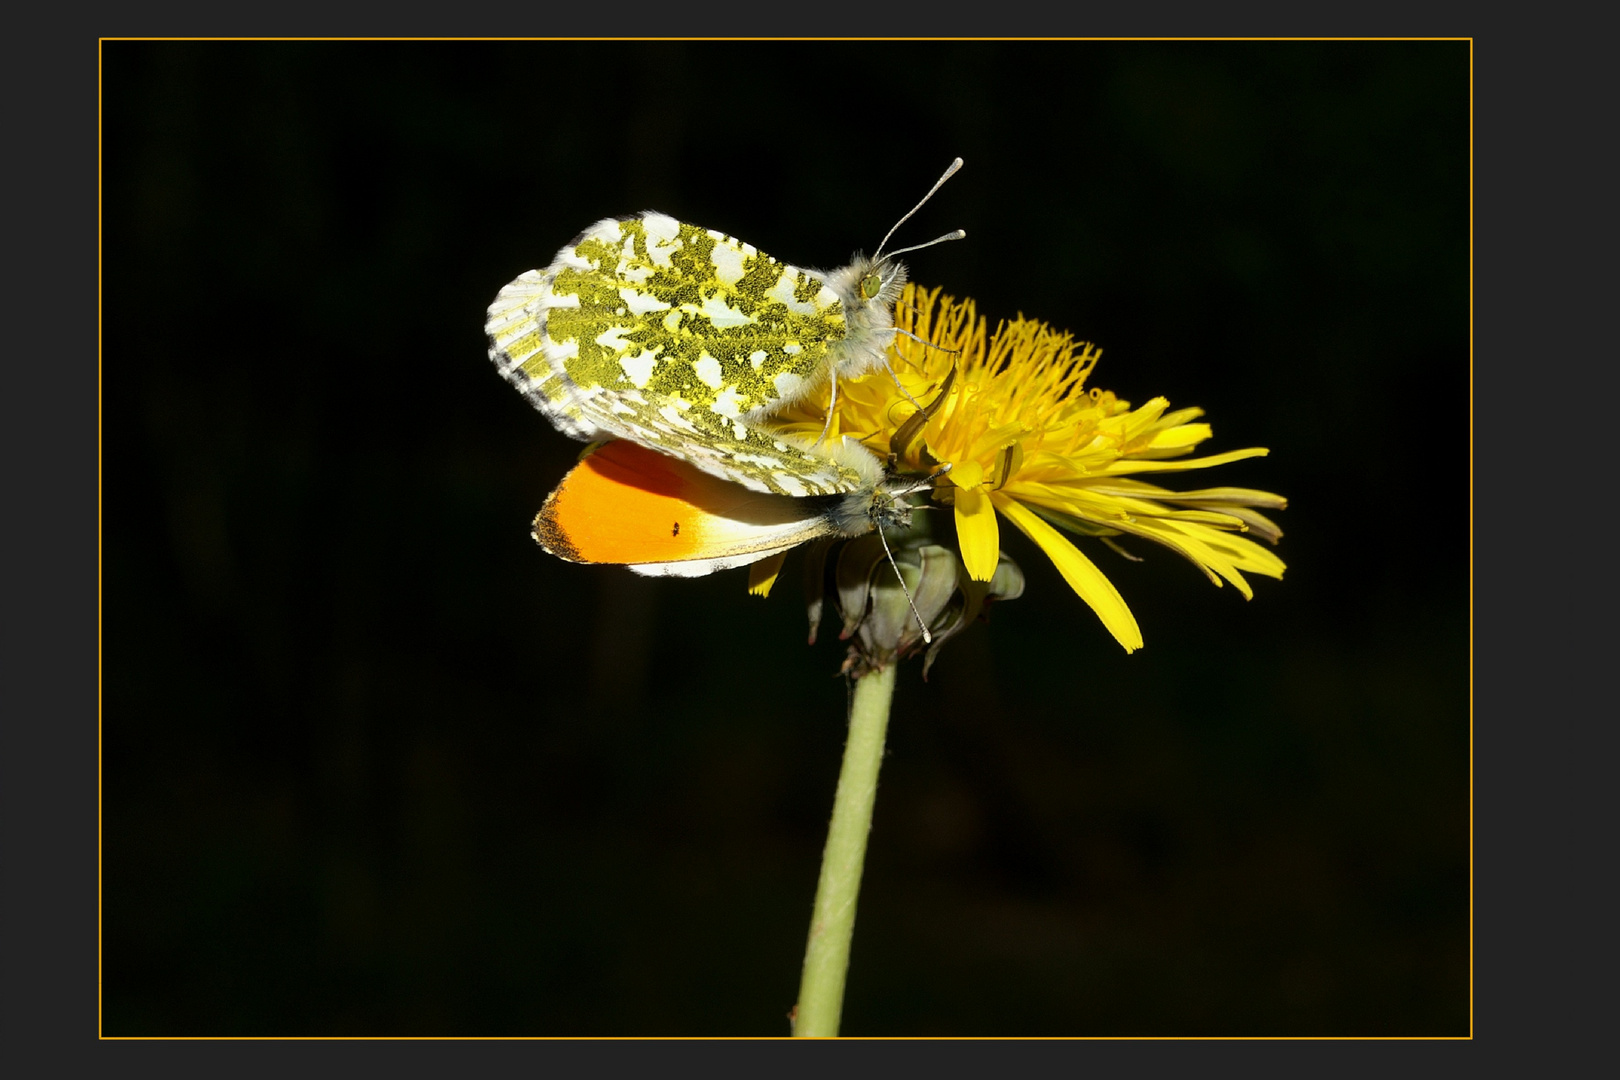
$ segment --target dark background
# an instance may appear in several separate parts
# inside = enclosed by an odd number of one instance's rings
[[[495,375],[484,355],[483,310],[500,286],[600,217],[653,208],[732,234],[797,265],[833,266],[872,246],[957,154],[968,164],[902,233],[909,244],[963,226],[970,238],[910,257],[914,275],[1004,316],[1038,316],[1104,347],[1095,385],[1208,409],[1211,453],[1259,444],[1273,454],[1171,484],[1242,484],[1286,493],[1283,583],[1259,578],[1251,604],[1159,548],[1138,565],[1090,548],[1134,609],[1148,644],[1127,657],[1034,547],[1005,527],[1029,590],[948,648],[927,683],[901,672],[854,945],[843,1032],[854,1035],[1461,1035],[1469,1032],[1469,728],[1470,60],[1468,43],[107,43],[103,57],[103,1033],[132,1034],[785,1035],[844,731],[836,642],[807,649],[794,560],[769,601],[746,597],[742,570],[688,582],[564,564],[533,547],[527,523],[578,451]]]

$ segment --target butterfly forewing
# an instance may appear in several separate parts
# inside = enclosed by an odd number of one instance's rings
[[[795,498],[756,493],[631,442],[614,441],[589,453],[548,497],[534,524],[535,539],[550,553],[575,562],[626,564],[642,573],[695,576],[750,563],[826,534],[834,527],[828,513],[840,499]]]

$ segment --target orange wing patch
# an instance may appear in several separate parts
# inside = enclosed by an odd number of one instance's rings
[[[755,492],[700,470],[680,460],[623,440],[604,444],[586,456],[548,497],[534,523],[534,537],[546,551],[568,561],[627,565],[644,573],[695,576],[750,563],[834,531],[827,512],[841,497],[791,497]]]

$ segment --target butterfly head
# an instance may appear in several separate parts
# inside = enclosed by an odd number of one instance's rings
[[[878,486],[845,494],[830,512],[828,520],[838,535],[857,537],[873,531],[903,532],[911,528],[913,511],[917,508],[906,497],[919,490],[917,482],[910,478],[888,480]]]
[[[873,311],[889,316],[909,278],[905,264],[889,256],[874,259],[856,251],[848,265],[826,275],[826,283],[838,296],[843,305],[846,318],[851,320],[870,319]]]
[[[866,266],[858,286],[858,302],[863,305],[879,307],[892,318],[893,308],[899,298],[908,279],[908,273],[904,264],[890,257],[867,261],[857,254],[855,262]]]

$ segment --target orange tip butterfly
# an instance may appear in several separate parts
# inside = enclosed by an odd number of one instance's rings
[[[871,486],[850,493],[796,497],[757,492],[702,471],[684,461],[625,440],[615,440],[590,450],[547,498],[534,523],[533,536],[545,551],[571,562],[623,565],[643,575],[693,577],[754,563],[820,537],[857,537],[876,528],[907,528],[913,509],[903,497],[920,486],[916,481],[874,480]]]

